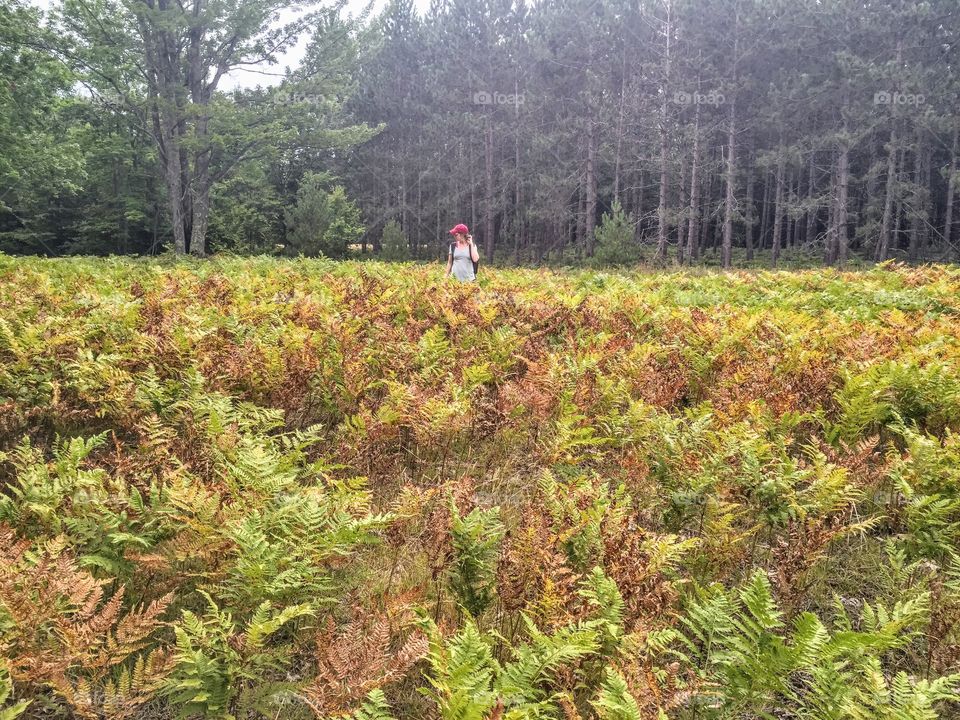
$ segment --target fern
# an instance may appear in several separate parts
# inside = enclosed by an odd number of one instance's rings
[[[644,720],[641,710],[636,700],[630,692],[626,682],[620,674],[614,671],[608,671],[603,678],[597,698],[591,702],[597,712],[598,720]]]
[[[0,720],[14,720],[24,712],[31,702],[24,700],[13,701],[14,690],[12,681],[8,670],[5,663],[0,660]]]
[[[382,690],[376,689],[370,691],[359,708],[349,715],[333,716],[330,718],[342,718],[345,720],[396,720],[391,713],[390,705],[387,702]]]
[[[499,508],[481,509],[477,507],[465,516],[461,516],[455,504],[451,498],[451,534],[454,553],[454,558],[450,568],[450,585],[463,607],[475,617],[480,616],[493,600],[495,591],[496,562],[500,540],[504,531],[499,515]]]
[[[543,706],[550,697],[545,688],[552,684],[558,671],[594,654],[599,648],[597,623],[584,623],[564,627],[549,635],[541,632],[525,617],[529,641],[514,649],[514,658],[503,666],[495,686],[507,709],[514,707],[530,709]]]
[[[708,716],[725,717],[727,712],[747,711],[763,715],[777,708],[789,708],[800,716],[823,719],[886,717],[916,720],[939,717],[933,710],[934,703],[946,700],[960,701],[952,676],[926,683],[910,681],[906,675],[897,676],[895,693],[886,685],[881,660],[887,651],[905,645],[926,616],[928,599],[924,594],[891,608],[865,605],[861,620],[862,630],[855,631],[847,614],[840,611],[837,631],[831,633],[813,613],[800,613],[787,630],[764,575],[758,572],[733,597],[716,586],[691,603],[681,621],[687,630],[686,646],[704,662],[706,686],[713,689],[702,692],[701,708]],[[897,714],[913,703],[919,714]]]
[[[177,709],[181,717],[197,714],[219,717],[227,716],[244,682],[262,682],[264,673],[279,671],[286,651],[284,645],[266,646],[266,640],[289,622],[314,612],[309,605],[289,606],[275,613],[267,600],[259,606],[243,630],[239,631],[231,613],[220,609],[209,595],[204,594],[208,607],[202,616],[184,609],[181,619],[174,627],[176,642],[173,671],[164,683],[163,692]]]
[[[427,657],[431,669],[427,677],[430,688],[422,691],[437,704],[440,720],[483,720],[496,703],[496,694],[492,688],[493,681],[499,675],[500,667],[493,657],[489,646],[485,641],[472,621],[468,621],[462,630],[446,643],[435,628],[430,633],[430,648]]]
[[[595,567],[583,580],[578,593],[586,602],[600,629],[600,647],[603,655],[612,655],[619,646],[623,633],[623,620],[625,604],[616,582],[606,576],[601,567]]]
[[[578,662],[594,654],[599,647],[597,623],[586,623],[567,626],[552,634],[541,633],[529,619],[525,619],[529,641],[512,648],[512,660],[502,665],[494,659],[488,642],[471,620],[451,639],[444,640],[434,626],[427,624],[431,640],[427,657],[431,668],[426,678],[432,689],[424,691],[436,704],[442,720],[481,720],[496,708],[506,717],[521,718],[550,717],[562,695],[550,692],[562,670],[574,668]]]

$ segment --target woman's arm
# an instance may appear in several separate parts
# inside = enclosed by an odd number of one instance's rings
[[[472,235],[468,236],[470,246],[470,250],[471,258],[473,262],[479,262],[479,254],[476,245],[473,240]]]
[[[445,277],[449,277],[451,273],[453,264],[453,255],[452,248],[448,255],[448,261],[446,270]]]

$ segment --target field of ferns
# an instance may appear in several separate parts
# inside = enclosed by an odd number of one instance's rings
[[[0,718],[181,718],[406,720],[636,719],[925,720],[960,717],[960,268],[887,266],[858,272],[624,273],[484,269],[479,284],[444,282],[440,266],[239,258],[177,263],[166,260],[26,259],[0,256]]]

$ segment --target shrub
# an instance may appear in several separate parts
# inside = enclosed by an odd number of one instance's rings
[[[595,229],[596,246],[594,252],[594,261],[600,265],[624,265],[637,263],[639,256],[639,247],[634,239],[634,225],[632,217],[624,212],[619,202],[615,200],[609,213],[603,213],[600,225]]]
[[[343,186],[336,186],[329,192],[325,189],[326,177],[308,172],[301,181],[297,194],[296,204],[286,212],[287,240],[287,250],[292,254],[301,254],[309,256],[321,255],[332,258],[343,258],[347,253],[348,249],[363,233],[359,210],[347,196]]]
[[[408,261],[411,257],[409,243],[397,220],[390,220],[384,227],[381,238],[381,243],[380,258],[384,260],[393,261]]]

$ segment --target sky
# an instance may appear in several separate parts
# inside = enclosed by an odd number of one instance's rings
[[[283,76],[286,67],[296,67],[304,56],[309,40],[309,35],[303,35],[297,44],[278,57],[279,63],[274,65],[264,65],[235,70],[221,80],[219,90],[227,91],[238,88],[252,88],[258,85],[269,86],[279,84]],[[369,0],[346,0],[344,14],[357,17],[367,6]],[[297,17],[298,10],[286,10],[281,12],[280,25]],[[52,4],[53,0],[28,0],[32,4],[45,10]],[[386,7],[388,0],[373,0],[373,15]],[[429,5],[429,0],[415,0],[414,4],[422,13]]]

